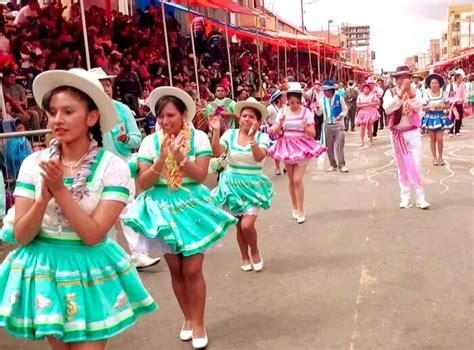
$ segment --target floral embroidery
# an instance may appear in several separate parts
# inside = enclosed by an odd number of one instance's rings
[[[14,293],[10,295],[9,300],[10,304],[12,305],[17,303],[20,297],[20,292],[17,291],[15,292]]]
[[[118,309],[119,309],[128,303],[128,298],[125,292],[121,292],[118,296],[114,305],[115,308]]]
[[[71,294],[66,294],[65,300],[67,305],[66,308],[66,313],[68,321],[72,321],[75,316],[76,316],[78,312],[78,308],[77,303],[72,300],[76,299],[76,294],[74,293],[69,293]]]
[[[41,309],[48,308],[50,305],[51,307],[51,300],[47,298],[40,295],[38,295],[35,299],[35,310],[39,310]]]

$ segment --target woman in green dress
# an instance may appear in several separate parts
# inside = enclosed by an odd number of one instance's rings
[[[141,235],[138,247],[152,253],[163,254],[170,270],[173,289],[184,316],[184,321],[179,336],[182,341],[192,340],[193,348],[204,348],[209,341],[204,326],[204,317],[206,286],[202,270],[205,252],[224,236],[229,228],[237,222],[234,217],[214,205],[209,189],[201,183],[207,178],[210,158],[212,152],[208,137],[204,132],[193,129],[191,121],[195,114],[196,108],[191,97],[182,90],[170,87],[161,87],[152,91],[148,100],[148,105],[156,118],[161,130],[146,137],[143,141],[138,153],[138,169],[137,185],[143,191],[129,209],[124,223]]]
[[[105,94],[99,81],[83,70],[74,69],[69,71],[48,71],[38,75],[33,84],[33,93],[37,102],[46,111],[55,140],[48,149],[30,154],[21,165],[14,194],[16,199],[14,210],[10,210],[4,221],[2,240],[20,245],[9,254],[0,267],[0,324],[13,336],[38,340],[47,339],[54,350],[101,350],[105,348],[107,340],[135,324],[137,317],[156,310],[157,306],[142,284],[130,258],[118,244],[107,236],[127,203],[133,198],[130,170],[123,161],[101,148],[102,136],[118,122],[112,102]]]
[[[268,116],[268,112],[264,105],[253,98],[235,104],[235,110],[239,116],[239,129],[229,129],[219,138],[220,123],[218,118],[210,116],[209,123],[213,130],[212,145],[214,156],[219,156],[226,151],[228,164],[225,171],[221,174],[218,185],[212,192],[218,204],[228,208],[233,215],[239,218],[237,226],[237,239],[241,253],[241,271],[248,271],[254,270],[258,272],[263,269],[263,260],[258,247],[255,223],[260,208],[269,209],[273,193],[273,186],[268,177],[263,174],[263,167],[270,143],[268,135],[259,131],[261,121]]]

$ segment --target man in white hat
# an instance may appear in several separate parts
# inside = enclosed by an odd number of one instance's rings
[[[131,159],[133,150],[139,148],[142,138],[141,133],[136,123],[133,113],[127,105],[113,99],[114,106],[117,112],[118,122],[113,129],[107,132],[103,136],[103,148],[127,162]],[[161,258],[151,258],[144,254],[137,252],[138,236],[132,229],[126,226],[121,221],[115,227],[118,231],[122,231],[129,245],[136,268],[145,268],[155,265],[160,262]],[[112,87],[112,80],[116,76],[107,75],[101,67],[89,70],[90,74],[100,81],[106,94],[112,99],[113,90]],[[127,208],[125,208],[120,218],[125,216]]]
[[[464,106],[467,102],[467,96],[466,89],[465,85],[463,81],[465,75],[463,69],[457,69],[454,73],[454,82],[451,82],[447,87],[446,94],[447,92],[450,109],[450,113],[449,116],[454,123],[454,127],[450,131],[448,136],[452,137],[454,133],[456,136],[460,136],[460,131],[462,124],[462,120],[464,116]]]

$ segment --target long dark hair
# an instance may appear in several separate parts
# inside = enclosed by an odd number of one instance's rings
[[[95,103],[90,97],[80,90],[76,88],[68,86],[61,86],[52,90],[46,94],[43,98],[42,102],[42,106],[43,110],[49,114],[51,98],[56,94],[62,92],[67,92],[79,100],[85,102],[89,112],[94,111],[98,111],[98,108]],[[102,147],[102,133],[100,127],[100,118],[94,126],[89,128],[89,131],[95,141],[97,142],[99,147]]]

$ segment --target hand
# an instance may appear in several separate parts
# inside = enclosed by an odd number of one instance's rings
[[[117,140],[123,143],[127,143],[126,142],[128,138],[125,128],[125,127],[121,122],[120,124],[120,132],[118,136],[117,135]]]
[[[221,124],[219,118],[215,115],[210,115],[208,119],[209,126],[211,127],[213,131],[220,131],[221,127]]]
[[[174,156],[177,163],[180,164],[186,157],[186,146],[184,137],[182,132],[181,131],[175,139],[173,135],[171,139],[170,150]]]
[[[171,141],[170,137],[166,134],[165,134],[161,143],[160,148],[160,152],[159,159],[164,162],[166,159],[170,151],[170,147]]]
[[[253,124],[249,130],[249,132],[248,134],[249,138],[254,139],[254,138],[256,134],[259,129],[259,123],[256,121],[254,121]]]
[[[42,188],[40,196],[40,202],[46,203],[47,204],[51,200],[53,196],[46,184],[44,178],[42,180],[42,184],[41,188]]]
[[[22,118],[21,118],[23,122],[29,122],[31,119],[30,115],[25,110],[22,114]]]
[[[302,124],[302,127],[305,132],[308,125],[306,121],[305,120]]]
[[[403,82],[402,87],[402,96],[404,92],[409,94],[411,90],[411,80],[407,79],[406,78]]]
[[[48,160],[47,162],[42,160],[39,165],[43,172],[40,174],[43,178],[44,183],[49,191],[54,196],[55,193],[64,189],[65,189],[63,178],[63,170],[58,158]]]

